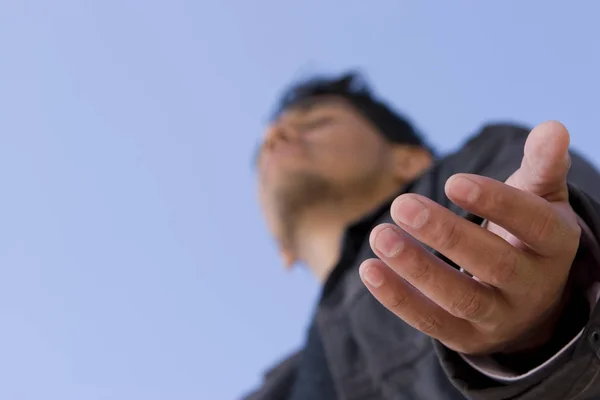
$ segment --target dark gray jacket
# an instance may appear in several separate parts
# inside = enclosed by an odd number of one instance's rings
[[[583,335],[570,350],[541,371],[514,382],[504,383],[486,376],[471,367],[460,356],[406,324],[382,306],[367,290],[358,275],[358,267],[364,259],[375,257],[369,246],[367,233],[352,255],[349,266],[341,275],[332,293],[320,302],[315,317],[338,398],[351,400],[384,399],[417,399],[436,400],[473,399],[489,400],[512,399],[526,400],[533,399],[555,400],[600,398],[600,310],[592,307],[591,311],[577,302],[579,308],[568,312],[585,315],[579,327],[559,325],[557,331],[575,332],[586,326]],[[524,143],[529,130],[511,125],[490,125],[483,129],[454,154],[444,158],[405,190],[428,197],[466,218],[477,221],[477,217],[468,214],[451,203],[444,194],[444,184],[451,175],[460,172],[475,173],[503,181],[519,167],[523,154]],[[600,204],[594,199],[600,199],[600,175],[584,160],[576,154],[572,154],[573,161],[569,177],[571,205],[591,229],[583,235],[571,278],[575,295],[582,296],[594,281],[600,282],[600,260],[595,242],[600,238]],[[263,386],[247,398],[254,400],[284,399],[294,381],[300,353],[296,353],[266,374]],[[535,364],[551,355],[552,349],[545,355],[526,354],[519,365]],[[373,226],[382,222],[391,222],[388,205],[384,204],[379,216],[371,221]]]

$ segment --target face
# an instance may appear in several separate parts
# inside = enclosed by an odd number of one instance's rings
[[[292,216],[302,208],[325,199],[349,194],[368,189],[372,185],[394,174],[392,147],[369,121],[344,100],[335,98],[326,98],[315,101],[307,106],[293,108],[284,112],[268,127],[258,159],[260,201],[271,229],[277,231],[278,220]]]

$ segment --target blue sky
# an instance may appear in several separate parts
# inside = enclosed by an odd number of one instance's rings
[[[486,2],[464,1],[282,1],[150,0],[56,1],[8,0],[0,1],[0,243],[0,398],[13,400],[232,399],[258,384],[262,370],[300,344],[319,289],[306,271],[284,272],[262,221],[255,199],[251,155],[278,92],[288,81],[318,72],[337,72],[350,67],[362,67],[380,94],[408,115],[440,150],[451,150],[486,121],[512,120],[533,124],[549,119],[561,119],[572,131],[574,146],[596,162],[600,160],[598,126],[600,52],[597,2],[521,1]]]

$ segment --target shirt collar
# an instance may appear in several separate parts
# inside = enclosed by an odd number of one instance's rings
[[[367,240],[371,231],[384,214],[389,211],[392,203],[398,196],[411,190],[412,184],[404,186],[395,194],[372,211],[368,213],[357,221],[347,227],[343,235],[341,251],[339,260],[334,268],[324,283],[321,295],[321,300],[327,297],[337,285],[344,273],[354,265],[359,252],[365,240]]]

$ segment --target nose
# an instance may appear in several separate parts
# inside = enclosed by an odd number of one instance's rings
[[[279,122],[272,125],[267,131],[265,138],[265,148],[272,149],[279,142],[292,142],[299,139],[299,132],[294,127],[289,124]]]

